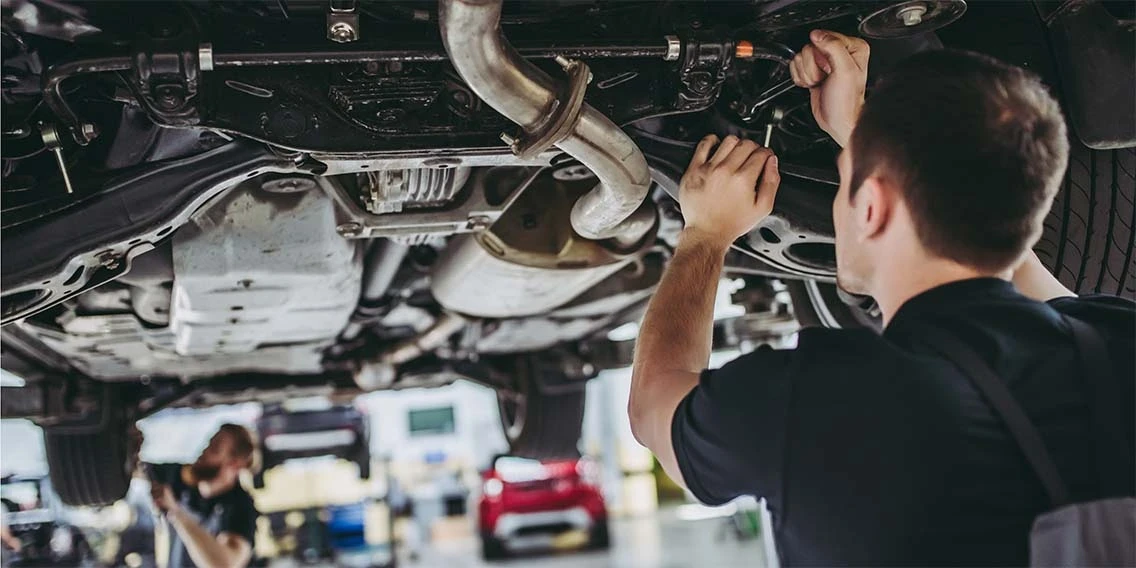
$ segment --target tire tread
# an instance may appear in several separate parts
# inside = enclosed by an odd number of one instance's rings
[[[45,448],[51,482],[56,492],[65,504],[73,506],[86,506],[109,505],[125,496],[131,477],[126,467],[129,462],[127,436],[121,420],[111,419],[105,426],[92,432],[80,433],[63,433],[49,427],[44,430]]]
[[[1072,145],[1069,167],[1053,207],[1045,219],[1043,235],[1035,248],[1040,258],[1062,283],[1079,294],[1105,294],[1136,299],[1136,273],[1134,253],[1136,242],[1136,182],[1132,174],[1136,169],[1136,148],[1103,151],[1091,150],[1074,141]]]

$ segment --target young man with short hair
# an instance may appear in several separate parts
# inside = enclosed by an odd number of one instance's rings
[[[869,50],[864,41],[819,29],[790,66],[796,84],[809,88],[816,121],[844,148],[837,162],[841,182],[833,206],[839,286],[875,298],[882,312],[885,331],[806,329],[794,350],[759,349],[715,370],[704,370],[710,353],[714,292],[729,245],[771,212],[780,179],[775,155],[751,141],[710,136],[700,143],[680,186],[680,203],[686,224],[671,262],[647,311],[637,344],[629,408],[633,433],[656,454],[667,472],[705,502],[718,504],[747,493],[768,500],[782,562],[788,565],[1022,565],[1028,562],[1028,536],[1033,518],[1052,507],[1044,487],[1005,426],[960,365],[942,352],[944,336],[972,351],[1003,380],[1041,434],[1074,501],[1135,494],[1133,412],[1134,304],[1119,298],[1078,298],[1051,276],[1031,251],[1065,170],[1069,151],[1065,123],[1057,103],[1034,75],[984,56],[956,51],[925,52],[895,66],[864,99]],[[1071,319],[1085,323],[1108,349],[1108,384],[1118,391],[1126,420],[1114,433],[1121,444],[1103,451],[1094,436],[1086,370],[1073,337]],[[1106,487],[1099,479],[1109,476],[1121,482]]]

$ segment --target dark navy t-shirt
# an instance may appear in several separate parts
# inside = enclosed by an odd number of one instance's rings
[[[225,532],[242,536],[252,547],[255,535],[257,514],[253,499],[245,489],[239,485],[224,493],[207,499],[203,497],[197,489],[186,484],[181,477],[182,464],[152,464],[150,468],[153,479],[170,485],[174,499],[181,504],[182,508],[194,515],[206,531],[215,536]],[[176,532],[170,528],[170,555],[166,568],[190,568],[196,566]]]
[[[951,282],[905,302],[881,336],[867,330],[803,329],[796,350],[760,349],[702,375],[699,385],[681,402],[674,416],[671,438],[686,486],[702,501],[715,505],[744,494],[767,498],[783,565],[1027,565],[1028,531],[1034,518],[1049,507],[1045,491],[1001,422],[961,371],[937,352],[920,331],[937,327],[963,340],[999,373],[1040,431],[1075,501],[1099,497],[1087,398],[1076,347],[1062,314],[1085,321],[1104,337],[1127,408],[1126,452],[1135,448],[1136,304],[1114,297],[1064,298],[1041,304],[1019,294],[1010,283],[993,278]]]

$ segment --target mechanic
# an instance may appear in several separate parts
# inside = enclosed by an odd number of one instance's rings
[[[865,329],[805,329],[792,350],[761,348],[715,370],[705,370],[711,350],[713,301],[728,247],[771,212],[780,180],[776,155],[750,141],[709,136],[701,141],[680,185],[680,207],[686,223],[672,259],[645,316],[636,347],[629,410],[634,436],[654,452],[667,472],[707,504],[721,504],[743,494],[767,499],[781,559],[785,565],[1025,565],[1029,559],[1029,530],[1034,517],[1052,508],[1041,482],[1008,431],[968,377],[967,367],[939,352],[945,343],[967,347],[1005,382],[1041,434],[1073,501],[1134,494],[1134,303],[1114,297],[1076,297],[1050,274],[1031,251],[1062,179],[1069,150],[1061,109],[1036,76],[985,56],[949,50],[922,52],[899,64],[878,81],[864,101],[869,51],[865,41],[818,29],[790,65],[795,83],[810,89],[812,109],[819,125],[844,148],[837,162],[841,182],[833,204],[838,282],[845,291],[872,296],[880,307],[885,328],[881,335]],[[1111,429],[1124,443],[1099,452],[1091,427],[1084,368],[1067,317],[1095,331],[1109,356],[1084,359],[1112,371],[1124,420]],[[1121,480],[1105,488],[1097,475]]]
[[[251,497],[242,487],[239,480],[241,472],[254,467],[256,452],[255,440],[246,428],[235,424],[223,424],[193,464],[149,464],[145,465],[152,483],[151,491],[156,509],[164,515],[171,527],[167,568],[204,567],[244,567],[251,559],[258,513]]]

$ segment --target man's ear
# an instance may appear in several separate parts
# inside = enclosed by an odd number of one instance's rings
[[[854,199],[853,206],[861,240],[870,240],[884,233],[890,223],[895,207],[895,201],[898,197],[888,183],[880,177],[870,176],[863,183],[858,190]]]

